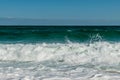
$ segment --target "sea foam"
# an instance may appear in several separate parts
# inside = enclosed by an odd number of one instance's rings
[[[3,80],[12,80],[10,79],[17,80],[118,80],[120,79],[119,75],[120,71],[119,65],[120,67],[120,44],[119,42],[115,42],[99,41],[100,42],[88,43],[73,43],[71,42],[63,44],[61,43],[48,43],[24,44],[20,43],[12,44],[0,44],[0,79]]]
[[[46,44],[48,43],[38,44],[40,43],[32,44],[0,44],[0,60],[5,61],[33,61],[37,62],[48,61],[58,61],[70,64],[103,64],[115,65],[119,65],[120,61],[120,44],[119,42],[113,43],[107,42],[103,41],[105,42],[96,42],[88,44],[86,43],[68,43],[64,44],[60,43],[54,43]]]

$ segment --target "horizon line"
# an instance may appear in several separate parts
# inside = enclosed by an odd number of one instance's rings
[[[0,19],[21,19],[34,20],[70,20],[83,21],[92,21],[90,20],[95,21],[120,21],[120,20],[115,19],[117,20],[104,19],[58,19],[52,18],[54,19],[41,18],[26,18],[14,17],[0,17]]]

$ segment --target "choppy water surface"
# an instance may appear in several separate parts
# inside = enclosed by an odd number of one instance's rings
[[[102,27],[104,26],[98,27],[77,27],[72,26],[68,27],[61,26],[55,27],[56,26],[40,27],[37,26],[35,27],[28,26],[24,27],[17,27],[13,26],[15,27],[0,27],[0,80],[120,80],[120,34],[119,27]]]

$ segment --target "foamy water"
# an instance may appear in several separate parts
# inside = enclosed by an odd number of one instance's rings
[[[103,42],[98,41],[100,42],[88,43],[72,43],[70,42],[65,44],[59,43],[46,43],[26,44],[20,43],[12,44],[0,44],[0,80],[120,80],[120,42],[113,42],[101,41]]]

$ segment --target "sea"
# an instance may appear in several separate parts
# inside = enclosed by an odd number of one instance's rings
[[[0,80],[120,80],[120,26],[0,26]]]

